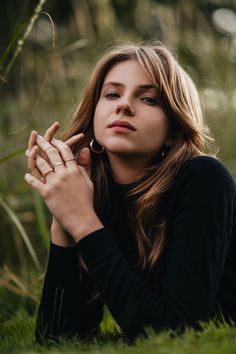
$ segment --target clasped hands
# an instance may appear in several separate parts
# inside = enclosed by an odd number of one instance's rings
[[[52,137],[60,126],[57,122],[51,127],[50,127],[44,137],[37,134],[34,130],[31,134],[26,155],[28,158],[28,167],[31,173],[25,174],[25,179],[33,188],[37,190],[44,200],[53,216],[72,237],[77,242],[90,233],[98,229],[104,227],[94,211],[93,202],[94,190],[92,182],[86,170],[83,166],[77,164],[73,154],[69,146],[83,138],[83,133],[70,138],[66,143]],[[86,155],[85,160],[90,160],[89,156],[90,152],[89,149],[83,149]],[[44,158],[38,155],[38,147],[42,149]]]

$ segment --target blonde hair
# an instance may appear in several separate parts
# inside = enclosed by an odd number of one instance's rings
[[[94,136],[93,127],[93,119],[95,110],[101,91],[104,80],[108,72],[118,63],[130,60],[137,60],[158,89],[158,102],[170,121],[171,131],[171,146],[166,147],[164,159],[158,159],[153,165],[146,168],[146,178],[128,192],[127,198],[132,197],[133,204],[132,215],[130,209],[130,226],[136,239],[139,253],[139,265],[144,270],[151,270],[161,254],[165,243],[166,229],[166,219],[163,206],[164,201],[176,175],[183,162],[194,157],[202,155],[215,155],[209,149],[210,144],[215,141],[210,135],[207,127],[204,123],[198,93],[194,84],[189,76],[180,65],[168,49],[160,42],[138,44],[130,43],[110,49],[99,61],[94,70],[83,98],[75,113],[72,123],[63,136],[64,140],[82,131],[85,135],[84,141],[72,148],[74,155],[78,158],[80,150],[84,147],[89,147],[90,142]],[[96,191],[94,203],[97,214],[102,218],[105,209],[109,202],[109,190],[111,175],[107,153],[99,155],[92,154],[92,166],[91,177]]]

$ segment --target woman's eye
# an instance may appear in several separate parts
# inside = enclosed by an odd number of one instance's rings
[[[115,92],[110,92],[106,94],[105,97],[107,97],[109,99],[114,99],[120,96],[119,95],[119,94]]]
[[[153,106],[157,104],[157,102],[154,98],[150,97],[144,97],[140,100],[142,100],[148,104],[150,105],[154,105]]]

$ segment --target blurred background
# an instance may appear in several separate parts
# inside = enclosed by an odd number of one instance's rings
[[[41,135],[56,120],[61,123],[61,132],[68,125],[73,111],[81,96],[94,65],[106,48],[113,44],[128,40],[162,40],[177,56],[179,61],[196,83],[200,93],[205,117],[219,147],[219,157],[236,179],[236,126],[235,122],[236,104],[236,0],[94,0],[18,0],[1,1],[0,11],[0,196],[0,325],[22,308],[29,314],[33,314],[38,303],[49,246],[49,234],[51,218],[41,199],[24,180],[26,169],[26,160],[24,155],[30,131],[35,128]]]

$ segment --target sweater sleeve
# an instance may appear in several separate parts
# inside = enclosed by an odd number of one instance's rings
[[[105,228],[96,231],[88,235],[78,242],[78,246],[92,277],[103,297],[106,304],[126,337],[133,342],[139,335],[145,335],[147,327],[152,327],[157,330],[169,328],[176,329],[183,325],[196,325],[198,321],[208,319],[213,312],[228,248],[232,234],[233,200],[234,187],[233,182],[222,167],[208,161],[199,164],[193,163],[186,164],[180,172],[175,184],[167,218],[167,243],[166,262],[160,282],[151,284],[144,278],[143,274],[139,272],[128,263],[115,240]]]
[[[102,319],[102,308],[103,304],[98,300],[90,303],[89,300],[94,290],[94,286],[86,273],[82,279],[79,268],[78,251],[77,247],[62,247],[51,243],[48,264],[44,282],[41,301],[39,306],[36,324],[36,330],[35,334],[37,342],[41,343],[45,342],[58,341],[60,336],[68,338],[76,337],[81,340],[89,340],[95,337],[99,334],[99,325]]]

